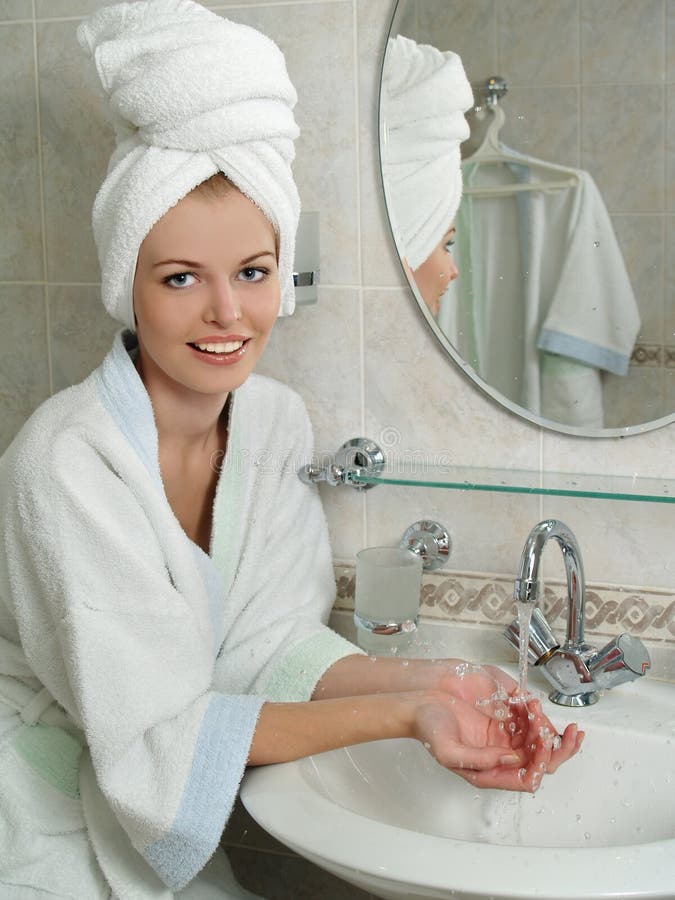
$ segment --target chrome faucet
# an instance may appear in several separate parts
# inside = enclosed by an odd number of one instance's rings
[[[566,706],[579,707],[590,705],[598,701],[599,692],[644,675],[651,665],[648,651],[639,639],[624,633],[599,650],[584,642],[585,601],[583,564],[579,546],[571,530],[563,523],[552,518],[541,522],[532,529],[525,542],[514,587],[514,596],[517,602],[533,605],[529,630],[528,661],[539,668],[554,688],[549,697],[555,703]],[[544,548],[551,537],[558,543],[563,555],[567,580],[568,620],[566,641],[562,646],[557,642],[541,609],[535,605],[539,598],[539,565]],[[519,626],[517,618],[504,631],[506,639],[519,650]]]

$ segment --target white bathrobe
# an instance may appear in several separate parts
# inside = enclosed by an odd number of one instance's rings
[[[171,510],[160,479],[156,432],[151,405],[128,351],[136,338],[120,333],[104,363],[83,382],[56,395],[38,409],[0,460],[1,539],[0,572],[0,896],[33,897],[32,889],[49,885],[58,895],[90,900],[112,894],[120,898],[169,898],[194,878],[216,850],[239,786],[259,711],[264,700],[307,700],[322,673],[338,659],[359,651],[325,626],[335,593],[326,525],[316,489],[301,483],[295,472],[311,455],[311,430],[303,403],[294,392],[270,379],[253,375],[233,395],[227,454],[217,484],[210,555],[189,540]],[[49,853],[57,833],[63,841],[56,874]]]

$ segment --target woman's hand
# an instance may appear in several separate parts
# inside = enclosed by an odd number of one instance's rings
[[[583,735],[574,724],[568,726],[562,736],[557,735],[554,728],[542,711],[540,702],[534,698],[522,699],[512,696],[507,700],[508,713],[503,717],[496,717],[470,702],[439,692],[419,704],[415,720],[415,735],[441,764],[477,787],[535,792],[544,775],[553,772],[580,749]]]

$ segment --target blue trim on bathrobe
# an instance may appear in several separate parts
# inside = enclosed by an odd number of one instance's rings
[[[181,890],[205,865],[217,847],[231,810],[232,800],[236,795],[247,760],[249,745],[249,735],[253,732],[264,698],[255,696],[229,696],[215,694],[211,699],[203,720],[190,773],[179,809],[170,831],[161,839],[145,849],[142,855],[172,890]]]
[[[628,373],[630,359],[624,354],[611,350],[578,337],[548,329],[542,329],[538,342],[539,349],[576,360],[590,366],[618,375],[623,376]]]
[[[102,402],[126,438],[146,467],[153,480],[163,488],[159,466],[157,434],[151,402],[143,383],[130,358],[129,351],[138,345],[136,337],[131,331],[120,331],[115,336],[112,348],[97,371],[99,394]]]

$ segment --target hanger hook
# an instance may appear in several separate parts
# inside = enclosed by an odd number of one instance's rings
[[[507,93],[508,89],[507,81],[502,76],[490,76],[485,83],[486,105],[493,111],[497,108],[499,100]]]

